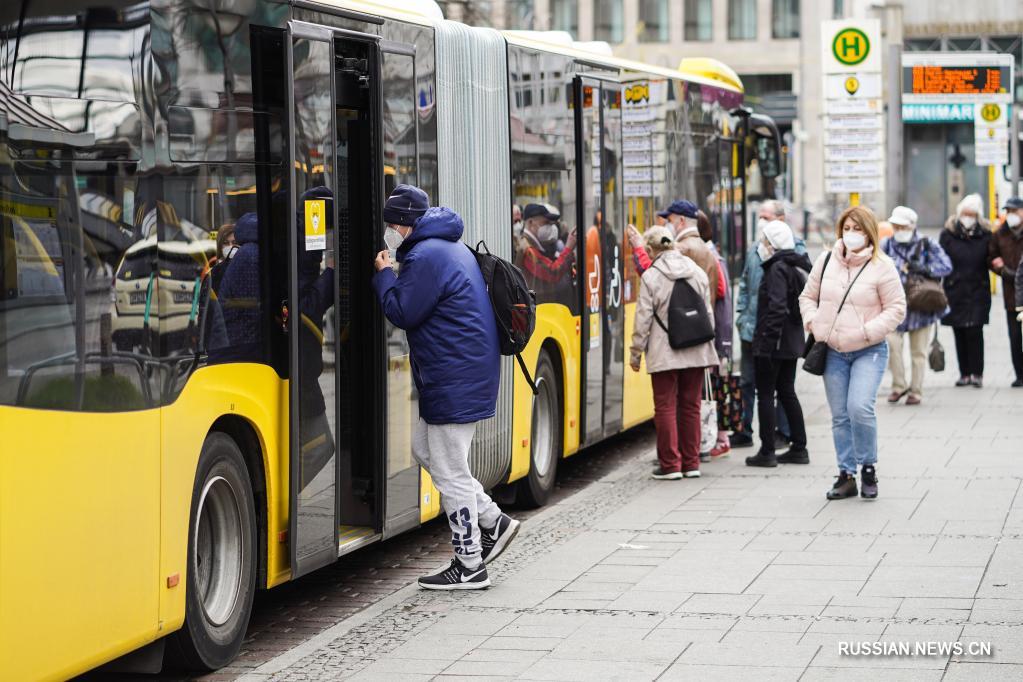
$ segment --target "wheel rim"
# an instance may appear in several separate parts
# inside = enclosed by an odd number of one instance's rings
[[[554,428],[553,417],[553,402],[550,383],[543,377],[538,377],[536,381],[538,392],[534,398],[533,409],[533,467],[539,477],[543,478],[547,476],[553,461],[553,432]]]
[[[208,621],[215,625],[224,625],[234,612],[241,586],[243,543],[242,517],[237,495],[231,485],[224,477],[216,476],[207,481],[201,495],[195,532],[194,543],[195,550],[192,569],[196,578],[196,585],[201,604]]]

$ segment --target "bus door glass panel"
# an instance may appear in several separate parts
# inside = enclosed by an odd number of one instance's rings
[[[336,257],[334,185],[333,50],[329,31],[323,30],[323,40],[307,28],[299,34],[292,28],[288,73],[292,74],[293,96],[289,115],[292,157],[291,217],[292,249],[289,296],[286,302],[291,358],[290,540],[293,578],[336,560],[337,537],[336,510],[336,465],[337,409],[335,373],[338,337],[335,327]]]
[[[386,437],[386,517],[384,521],[384,537],[420,524],[419,504],[420,468],[412,457],[411,442],[413,425],[418,418],[418,393],[413,389],[407,339],[404,331],[385,321],[387,368],[386,392],[387,412]],[[419,186],[416,81],[414,47],[384,42],[381,46],[382,136],[384,195],[388,196],[399,183]],[[380,222],[380,248],[388,248],[383,239],[386,227]]]
[[[581,77],[577,81],[576,104],[577,125],[581,135],[579,141],[580,165],[578,210],[580,265],[578,272],[582,295],[581,335],[583,366],[581,376],[582,442],[592,442],[603,438],[604,327],[603,320],[604,290],[604,243],[601,211],[603,207],[602,166],[601,84],[599,80]]]
[[[735,188],[738,184],[734,181],[733,170],[735,145],[733,141],[728,139],[720,139],[719,144],[719,154],[718,161],[719,169],[717,213],[717,217],[711,216],[714,229],[714,240],[722,257],[726,257],[734,252],[734,246],[736,242],[734,213],[735,209]]]
[[[625,348],[624,327],[624,294],[625,260],[631,255],[625,239],[622,185],[622,89],[616,84],[604,83],[602,87],[603,114],[601,164],[601,179],[603,206],[600,214],[603,244],[604,313],[603,318],[604,355],[603,364],[604,388],[604,435],[610,435],[621,430],[624,389]]]

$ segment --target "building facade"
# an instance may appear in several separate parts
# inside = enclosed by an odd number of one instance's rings
[[[825,194],[823,177],[820,34],[821,21],[845,18],[877,18],[882,25],[882,55],[886,74],[898,69],[902,51],[993,51],[1014,54],[1016,64],[1015,101],[1021,101],[1023,6],[1018,0],[925,0],[910,2],[903,0],[684,0],[486,0],[491,25],[500,28],[566,31],[579,41],[607,41],[619,56],[675,68],[684,57],[713,57],[727,63],[742,77],[751,106],[774,117],[786,137],[787,169],[781,192],[798,207],[826,216],[845,203],[849,197]],[[948,210],[953,199],[966,193],[987,191],[986,176],[972,162],[971,123],[901,121],[898,77],[885,79],[884,99],[889,111],[886,191],[863,198],[881,212],[901,201],[932,207],[935,216]],[[1013,116],[1018,116],[1020,107],[1013,107]],[[1007,169],[1004,186],[1010,186]]]

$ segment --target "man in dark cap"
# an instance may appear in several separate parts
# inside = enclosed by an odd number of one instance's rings
[[[523,234],[524,246],[521,265],[527,275],[530,286],[536,291],[538,300],[549,300],[556,292],[556,285],[570,275],[575,256],[576,236],[575,229],[570,233],[560,253],[555,253],[559,235],[558,222],[561,216],[555,207],[545,204],[527,204],[521,213],[524,223]]]
[[[387,226],[384,236],[384,241],[393,259],[397,249],[410,232],[416,220],[424,214],[429,207],[428,195],[420,188],[400,183],[386,200],[383,212],[383,219]]]
[[[1023,387],[1023,330],[1017,318],[1016,303],[1018,294],[1016,290],[1017,272],[1023,258],[1023,198],[1013,197],[1006,201],[1004,207],[1006,213],[1001,225],[994,233],[989,243],[989,268],[1003,280],[1003,297],[1007,318],[1011,357],[1015,375],[1012,387]]]
[[[381,251],[376,258],[373,284],[384,313],[391,323],[407,332],[412,373],[419,395],[419,420],[413,430],[412,455],[431,475],[452,531],[455,559],[441,572],[418,579],[421,588],[437,590],[483,589],[490,585],[486,564],[499,557],[515,535],[520,523],[502,512],[470,472],[468,457],[477,422],[494,417],[500,378],[500,350],[495,317],[483,275],[473,253],[461,241],[464,228],[461,217],[449,208],[437,207],[419,211],[427,202],[425,193],[415,187],[399,186],[387,201],[383,217],[398,232],[402,240],[395,251],[401,272],[392,271],[389,251]]]
[[[711,306],[716,302],[718,291],[718,281],[719,277],[717,259],[700,236],[698,224],[699,209],[695,204],[687,200],[676,200],[665,209],[657,213],[658,217],[665,219],[675,231],[677,248],[685,255],[691,258],[708,275]]]

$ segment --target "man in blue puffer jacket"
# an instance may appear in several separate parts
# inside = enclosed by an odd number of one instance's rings
[[[452,530],[455,556],[448,569],[419,579],[420,586],[427,589],[481,589],[490,585],[484,562],[497,558],[514,536],[520,524],[501,512],[469,470],[468,455],[477,422],[494,416],[500,379],[500,354],[496,323],[484,278],[472,252],[460,241],[464,226],[458,214],[445,207],[428,208],[427,194],[418,188],[400,184],[388,199],[383,212],[384,221],[402,240],[395,253],[401,271],[396,275],[392,269],[389,251],[382,251],[376,256],[374,286],[387,319],[407,332],[413,376],[419,395],[420,418],[413,432],[413,457],[429,472],[442,497],[442,504]]]

